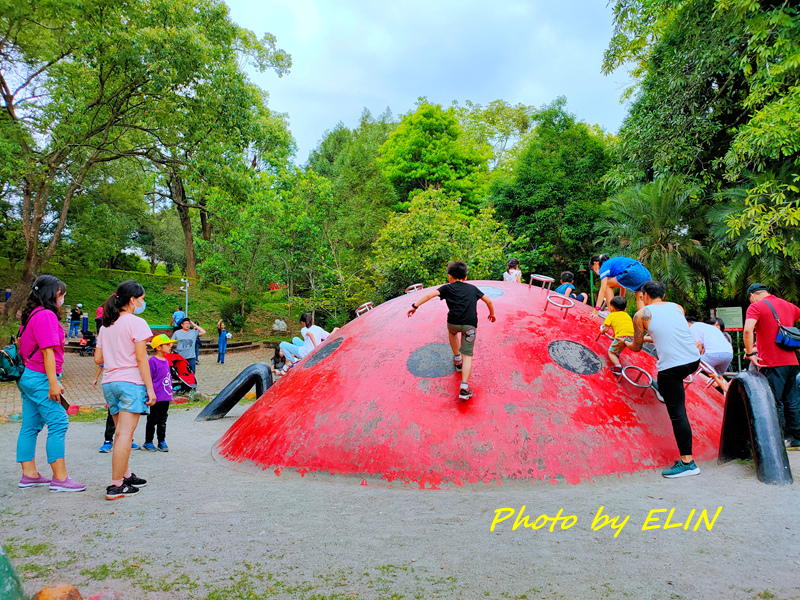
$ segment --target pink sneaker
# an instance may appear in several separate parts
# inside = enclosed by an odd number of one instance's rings
[[[17,486],[24,489],[34,487],[49,486],[51,483],[51,479],[44,477],[39,474],[36,478],[32,478],[25,475],[23,475],[21,480]]]
[[[85,490],[86,486],[73,480],[69,476],[63,481],[53,478],[50,484],[50,492],[80,492]]]

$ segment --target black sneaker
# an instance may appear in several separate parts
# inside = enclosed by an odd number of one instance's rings
[[[147,481],[143,479],[139,478],[133,473],[131,473],[131,476],[123,480],[123,484],[126,484],[130,486],[134,486],[139,488],[143,487],[147,485]]]
[[[454,360],[454,364],[455,370],[457,373],[461,373],[462,371],[463,365],[463,361],[461,362],[455,362]]]
[[[470,399],[473,395],[473,391],[469,387],[465,388],[461,387],[459,393],[458,398],[461,400],[466,400]]]
[[[106,488],[106,500],[114,500],[123,498],[123,497],[135,495],[139,493],[139,489],[123,481],[123,485],[119,486],[111,485]]]

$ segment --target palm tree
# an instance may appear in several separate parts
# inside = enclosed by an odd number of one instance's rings
[[[704,280],[707,288],[706,302],[711,295],[709,276],[712,256],[699,240],[705,231],[704,210],[697,199],[699,187],[685,182],[680,176],[670,175],[645,184],[634,185],[609,198],[604,205],[608,217],[598,223],[598,229],[604,236],[605,245],[612,251],[622,249],[623,253],[642,262],[656,279],[672,285],[684,300],[698,308],[698,304],[694,290]]]

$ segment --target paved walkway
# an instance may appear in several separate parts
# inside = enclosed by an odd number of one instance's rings
[[[227,354],[225,365],[217,364],[215,355],[202,356],[197,369],[198,391],[208,394],[216,394],[246,367],[256,362],[269,362],[273,352],[264,348],[257,351]],[[65,395],[72,404],[96,406],[104,406],[104,402],[100,385],[92,386],[96,367],[91,356],[82,357],[76,354],[66,354],[62,378],[62,383],[65,388]],[[0,383],[0,416],[21,412],[21,396],[15,383]]]

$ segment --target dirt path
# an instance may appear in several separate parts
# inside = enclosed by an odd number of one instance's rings
[[[210,448],[232,421],[194,423],[197,408],[171,410],[168,428],[169,453],[134,453],[133,471],[151,482],[138,496],[111,503],[102,498],[110,471],[110,455],[98,454],[104,423],[72,423],[69,430],[67,460],[73,477],[90,485],[82,494],[51,494],[45,489],[18,490],[19,469],[14,460],[18,424],[0,424],[0,451],[7,459],[0,464],[0,532],[29,593],[47,584],[68,581],[80,586],[85,595],[112,588],[130,599],[359,598],[631,598],[636,599],[763,598],[800,599],[800,484],[780,488],[757,483],[751,464],[701,464],[701,476],[667,481],[657,473],[603,479],[575,486],[514,481],[500,486],[473,485],[433,491],[375,479],[344,478],[327,475],[261,472],[217,463]],[[499,508],[519,509],[524,504],[532,525],[539,515],[575,515],[577,522],[569,528],[512,529],[517,514],[489,529]],[[676,508],[671,522],[683,523],[694,508],[691,526],[641,531],[649,510]],[[601,504],[605,514],[631,517],[615,537],[610,525],[593,532],[590,526]],[[722,506],[711,531],[702,525],[694,532],[698,514],[705,509],[710,521]],[[800,478],[800,453],[790,453],[795,476]],[[655,514],[663,525],[667,512]],[[141,423],[136,442],[144,435]],[[45,457],[42,442],[37,456]]]

